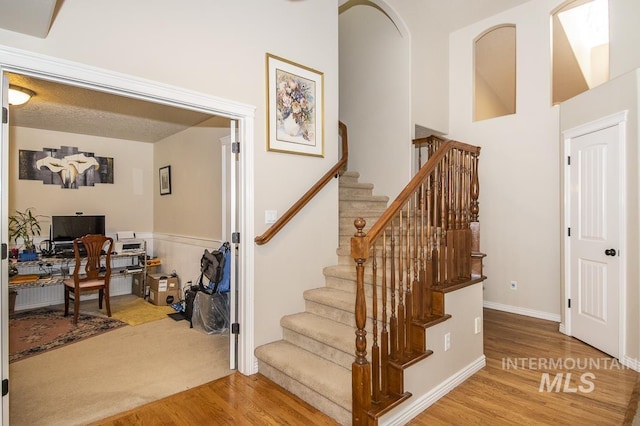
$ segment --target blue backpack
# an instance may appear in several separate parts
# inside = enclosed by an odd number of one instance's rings
[[[219,249],[209,252],[206,248],[201,260],[201,273],[198,284],[200,290],[210,294],[215,293],[224,293],[230,291],[230,281],[231,253],[229,241],[221,245]],[[205,277],[209,280],[208,285],[204,286],[203,279]]]

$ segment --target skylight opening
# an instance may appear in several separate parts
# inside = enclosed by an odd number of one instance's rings
[[[556,104],[601,84],[609,80],[609,23],[608,0],[576,0],[568,2],[562,7],[556,10],[552,15],[553,37],[553,103]]]
[[[569,41],[589,88],[594,87],[608,80],[608,72],[602,73],[596,63],[605,55],[608,59],[609,31],[608,0],[594,0],[590,2],[558,13],[558,17]]]

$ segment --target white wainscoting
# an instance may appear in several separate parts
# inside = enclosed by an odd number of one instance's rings
[[[161,266],[157,273],[168,274],[175,272],[179,278],[179,282],[181,289],[181,296],[187,282],[192,281],[194,285],[199,278],[200,272],[200,261],[205,249],[211,251],[219,248],[222,242],[218,240],[156,233],[153,238],[147,241],[147,251],[153,256],[161,259]]]
[[[62,284],[56,284],[37,287],[27,287],[17,289],[17,293],[15,311],[25,310],[64,303],[64,290]],[[120,275],[112,277],[110,285],[110,296],[117,296],[131,293],[131,276]],[[86,300],[97,299],[99,293],[95,292],[90,294],[83,295],[80,300]]]
[[[15,311],[31,309],[64,303],[64,291],[62,283],[58,284],[50,284],[39,286],[20,286],[14,289],[18,292],[16,299]],[[60,273],[60,268],[64,267],[73,269],[74,259],[63,260],[59,259],[48,267],[46,263],[41,265],[36,262],[30,262],[23,266],[17,264],[20,274],[41,274],[51,272],[55,275]],[[110,288],[110,296],[116,296],[131,293],[131,275],[123,274],[113,274],[111,279]],[[113,268],[120,268],[132,264],[137,261],[137,257],[114,257],[111,262]],[[97,292],[81,296],[81,300],[87,300],[96,299],[98,295]],[[59,276],[61,280],[63,276]]]

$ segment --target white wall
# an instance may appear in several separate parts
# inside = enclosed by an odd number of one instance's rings
[[[560,172],[562,165],[560,154],[559,113],[551,104],[549,13],[563,2],[555,0],[535,0],[450,34],[450,137],[483,147],[480,157],[480,195],[481,249],[489,255],[485,260],[485,271],[488,279],[485,285],[485,302],[496,307],[510,309],[523,313],[560,320],[561,296],[560,242],[564,232],[560,228]],[[517,111],[515,115],[472,123],[473,58],[472,39],[491,26],[505,23],[515,23],[517,35]],[[637,26],[640,4],[635,0],[610,0],[611,43],[610,76],[615,78],[640,66],[640,55],[637,48],[640,35]],[[604,96],[601,108],[608,109],[617,102]],[[518,280],[518,291],[509,290],[510,280]]]
[[[550,91],[550,47],[549,12],[560,3],[555,0],[536,0],[464,28],[450,35],[450,138],[482,147],[479,164],[480,196],[481,250],[487,254],[484,271],[488,278],[485,284],[485,301],[525,309],[543,317],[560,318],[559,186],[558,109],[551,106]],[[486,30],[499,24],[516,24],[517,71],[516,114],[477,122],[472,122],[473,104],[473,39]],[[518,290],[510,290],[509,286],[511,280],[518,281]]]
[[[178,274],[180,286],[184,288],[186,283],[191,280],[195,284],[200,274],[200,262],[204,249],[214,250],[221,245],[223,232],[222,213],[222,171],[220,138],[229,135],[229,120],[219,117],[213,117],[193,127],[166,138],[154,144],[153,206],[154,226],[154,237],[152,243],[152,253],[161,259],[162,265],[157,272],[170,273],[174,271]],[[167,165],[171,165],[171,194],[159,195],[159,168]]]
[[[410,99],[409,39],[401,34],[389,17],[376,8],[364,5],[353,7],[340,14],[340,119],[348,126],[349,152],[348,170],[360,172],[360,182],[373,183],[375,194],[390,196],[393,201],[410,179],[411,144]]]
[[[222,171],[221,156],[222,149],[219,139],[229,134],[228,119],[213,118],[191,128],[166,138],[154,144],[153,160],[155,174],[153,182],[154,188],[153,212],[154,220],[154,233],[199,237],[220,240],[222,236]],[[167,165],[171,166],[171,194],[160,195],[158,169]]]
[[[337,2],[318,0],[295,2],[276,0],[256,0],[248,2],[213,2],[205,0],[172,1],[168,0],[142,0],[134,2],[123,0],[66,0],[61,7],[48,36],[41,39],[0,29],[0,44],[140,77],[255,106],[255,140],[243,141],[254,145],[254,182],[250,182],[254,192],[255,231],[260,234],[268,227],[264,223],[264,210],[273,209],[282,214],[338,160],[338,23]],[[335,262],[337,242],[337,182],[333,182],[269,245],[256,248],[254,260],[255,272],[255,306],[256,345],[281,338],[279,320],[283,315],[303,309],[302,290],[322,284],[322,267]],[[267,52],[324,72],[324,98],[325,158],[320,158],[265,152],[265,56]],[[243,235],[242,242],[251,245],[255,235]]]
[[[636,0],[609,0],[610,22],[610,78],[613,79],[624,74],[636,68],[640,67],[640,37],[640,32],[638,28],[638,17],[640,17],[640,3]]]
[[[448,129],[448,107],[449,103],[448,90],[448,33],[445,22],[441,22],[441,17],[434,14],[431,6],[431,2],[438,2],[442,0],[428,0],[417,2],[410,2],[399,0],[378,0],[379,3],[386,3],[388,8],[398,15],[398,24],[400,28],[406,27],[410,44],[411,100],[410,98],[412,123],[418,125],[441,132],[446,133]]]
[[[120,231],[152,232],[153,228],[153,216],[152,212],[153,188],[152,174],[153,166],[153,145],[146,143],[92,136],[11,126],[9,133],[10,137],[9,182],[9,209],[12,214],[16,209],[23,210],[33,206],[33,213],[47,216],[41,221],[42,231],[42,240],[48,238],[51,215],[73,215],[80,210],[87,215],[105,215],[106,232],[111,234]],[[58,148],[62,146],[76,147],[83,152],[92,152],[96,156],[113,158],[114,170],[114,184],[96,184],[92,186],[80,186],[76,189],[70,189],[36,180],[18,180],[18,150],[40,151],[44,148]]]

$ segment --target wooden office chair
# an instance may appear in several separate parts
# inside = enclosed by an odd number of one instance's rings
[[[104,297],[108,317],[111,317],[109,293],[109,288],[111,272],[111,263],[110,258],[114,239],[103,235],[89,234],[74,240],[75,267],[71,278],[64,280],[65,317],[69,312],[69,300],[74,299],[74,324],[77,324],[80,304],[80,293],[99,290],[99,308],[102,309],[102,302]],[[103,265],[101,261],[103,252],[105,256],[105,261]],[[81,253],[81,243],[86,253]]]

